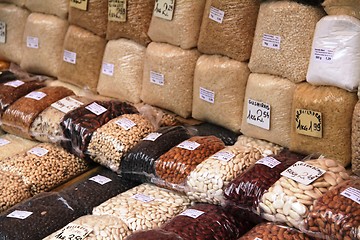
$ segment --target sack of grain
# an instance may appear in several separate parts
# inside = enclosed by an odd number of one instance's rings
[[[290,150],[306,154],[319,153],[323,154],[325,157],[334,159],[344,166],[350,165],[351,157],[351,127],[354,108],[358,100],[357,95],[336,87],[318,86],[314,86],[307,83],[303,83],[296,86],[292,107],[291,133]]]
[[[289,1],[270,1],[261,4],[258,18],[249,66],[251,72],[271,74],[280,76],[294,82],[300,82],[305,80],[311,51],[311,46],[316,24],[325,14],[321,8],[317,7],[309,6]]]
[[[20,7],[23,7],[25,4],[26,0],[0,0],[0,2],[2,2],[14,4]]]
[[[107,0],[87,0],[87,9],[85,10],[70,6],[69,9],[69,15],[68,19],[70,24],[79,26],[101,37],[105,37],[106,33],[107,24],[108,2]]]
[[[61,55],[62,55],[64,39],[68,28],[68,22],[55,16],[38,13],[33,13],[29,15],[26,23],[23,38],[23,42],[22,46],[23,50],[23,56],[20,64],[21,68],[29,72],[34,73],[48,75],[57,77],[58,73],[59,67],[62,60]]]
[[[350,91],[356,91],[359,85],[360,81],[360,20],[350,16],[326,16],[317,23],[313,43],[309,66],[307,74],[307,81],[312,84],[317,85],[329,85],[338,87]]]
[[[103,63],[97,88],[99,94],[119,99],[123,101],[129,101],[133,103],[140,103],[140,96],[143,71],[143,64],[145,53],[145,47],[127,39],[120,39],[118,40],[112,40],[107,43],[103,59]]]
[[[355,107],[353,114],[352,123],[352,137],[351,141],[352,157],[352,169],[353,173],[359,176],[360,176],[360,102],[358,102]]]
[[[96,91],[98,81],[100,72],[102,59],[106,44],[106,40],[84,29],[71,25],[68,29],[65,37],[64,46],[63,61],[61,62],[58,76],[59,80],[71,83],[80,87],[88,88],[93,91]]]
[[[197,50],[185,50],[168,44],[152,42],[148,47],[146,51],[144,66],[143,81],[142,89],[140,98],[146,103],[160,107],[171,111],[185,118],[191,116],[193,87],[193,81],[196,62],[200,54]]]
[[[202,55],[197,62],[195,70],[192,113],[192,117],[196,119],[213,123],[224,127],[236,132],[240,132],[242,113],[243,115],[243,106],[246,84],[250,72],[246,63],[239,62],[222,56],[214,55]]]
[[[20,64],[22,56],[22,41],[24,29],[27,18],[30,13],[25,9],[18,7],[14,5],[0,3],[0,36],[5,36],[5,38],[1,37],[0,44],[0,59]]]
[[[225,55],[239,61],[245,61],[249,59],[251,51],[260,2],[256,0],[232,0],[228,1],[216,0],[207,0],[203,17],[198,44],[198,48],[200,52],[208,54],[218,54]]]
[[[323,5],[325,10],[328,15],[347,15],[355,17],[359,19],[360,19],[360,5],[358,1],[359,0],[325,0],[322,5]]]
[[[34,12],[38,12],[42,13],[55,15],[63,19],[67,19],[68,15],[69,7],[69,1],[67,0],[54,0],[50,1],[36,0],[26,0],[25,7],[31,11]]]
[[[291,106],[296,85],[286,79],[272,75],[251,73],[247,83],[244,103],[241,130],[242,133],[248,136],[269,141],[288,148],[290,144],[290,134]]]
[[[159,42],[163,42],[178,46],[184,49],[188,49],[196,47],[199,35],[200,28],[206,0],[189,1],[185,0],[177,0],[173,5],[173,12],[168,13],[169,17],[161,15],[161,13],[159,17],[157,14],[159,7],[159,3],[155,3],[154,13],[152,17],[148,33],[152,41]]]
[[[106,37],[108,40],[112,40],[121,38],[125,38],[130,39],[140,44],[145,46],[152,41],[147,34],[151,19],[153,11],[154,5],[154,0],[127,0],[125,11],[125,22],[115,21],[109,19],[107,27]],[[109,3],[114,2],[110,0]],[[111,15],[111,12],[108,13]]]

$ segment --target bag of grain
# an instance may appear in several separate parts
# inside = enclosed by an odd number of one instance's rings
[[[352,136],[351,141],[352,159],[351,164],[352,162],[352,169],[353,173],[359,176],[360,176],[360,102],[358,102],[355,106],[354,113],[353,111],[352,126]]]
[[[336,160],[344,166],[350,165],[351,157],[351,124],[354,108],[358,99],[356,93],[350,93],[342,89],[336,87],[320,86],[314,86],[307,83],[303,83],[296,86],[292,107],[291,133],[290,144],[290,149],[294,151],[306,154],[319,153]]]
[[[31,11],[34,12],[38,12],[42,13],[55,15],[63,19],[67,19],[68,17],[69,5],[69,1],[67,0],[54,0],[50,1],[36,0],[26,0],[25,7]]]
[[[359,0],[325,0],[322,5],[324,6],[324,8],[328,15],[347,15],[355,17],[359,19],[360,19],[360,5],[358,1]]]
[[[25,4],[26,0],[0,0],[0,2],[4,2],[14,4],[20,7],[23,7]]]
[[[178,46],[184,49],[188,49],[196,47],[199,35],[202,18],[205,4],[205,0],[190,1],[186,0],[173,1],[173,4],[168,6],[167,9],[163,9],[159,1],[156,1],[154,10],[149,29],[148,34],[152,41],[167,43]]]
[[[307,75],[307,81],[312,84],[317,85],[329,85],[338,87],[350,91],[357,91],[360,81],[360,70],[358,66],[360,66],[360,20],[350,16],[343,16],[327,16],[323,18],[317,23],[312,46],[312,50]]]
[[[65,87],[73,91],[76,95],[83,96],[85,94],[86,90],[84,89],[79,88],[79,87],[74,85],[70,83],[63,82],[59,80],[51,80],[46,83],[48,87],[49,86],[58,86]]]
[[[305,80],[311,51],[311,46],[316,24],[325,14],[323,10],[319,7],[309,6],[290,1],[269,1],[261,4],[258,18],[249,66],[251,72],[271,74],[280,76],[294,82],[300,82]]]
[[[22,41],[25,25],[27,18],[30,13],[25,9],[10,4],[6,4],[0,3],[0,59],[20,64],[22,57]]]
[[[84,29],[71,25],[66,33],[64,45],[63,61],[61,62],[58,76],[59,80],[71,83],[80,87],[87,88],[95,92],[96,90],[100,72],[103,55],[106,44],[106,40]]]
[[[8,157],[10,157],[21,152],[31,149],[33,147],[38,144],[38,142],[18,137],[14,135],[9,134],[5,134],[0,136],[0,161]]]
[[[145,58],[144,68],[142,89],[140,98],[147,104],[154,105],[171,111],[185,118],[189,117],[191,115],[194,73],[197,60],[200,54],[197,50],[185,50],[168,44],[152,42],[147,48]]]
[[[198,44],[198,48],[200,52],[208,54],[218,54],[225,55],[239,61],[245,61],[249,59],[251,51],[260,2],[257,0],[232,0],[228,1],[214,0],[207,0],[203,17]]]
[[[240,132],[241,120],[243,113],[243,106],[246,84],[250,72],[246,63],[242,63],[222,56],[214,55],[202,55],[198,60],[196,64],[194,80],[193,102],[192,107],[192,117],[199,120],[213,123],[224,127],[236,132]]]

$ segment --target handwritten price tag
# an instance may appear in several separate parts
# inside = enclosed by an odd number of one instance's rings
[[[15,81],[11,81],[4,84],[6,86],[10,86],[16,88],[24,84],[24,82],[19,80],[13,80]]]
[[[155,200],[155,198],[142,194],[137,194],[131,197],[139,201],[146,203],[150,202]]]
[[[34,91],[35,92],[32,92],[26,95],[25,98],[28,98],[33,99],[38,101],[47,96],[47,94],[46,93]]]
[[[114,64],[106,63],[104,62],[102,65],[102,73],[109,76],[113,76],[114,74]]]
[[[167,20],[171,21],[173,18],[174,11],[175,7],[175,0],[155,0],[154,12],[154,16]]]
[[[66,62],[73,64],[76,64],[76,54],[75,52],[67,51],[69,50],[64,50],[63,60]]]
[[[33,37],[29,36],[27,38],[27,47],[30,48],[38,49],[39,47],[39,39],[37,37]]]
[[[158,85],[163,86],[165,82],[164,83],[165,78],[164,80],[164,76],[163,74],[152,71],[150,71],[150,82]]]
[[[319,112],[303,109],[296,109],[295,114],[295,120],[296,132],[300,134],[319,138],[322,138],[322,114]]]
[[[270,128],[270,109],[271,109],[269,104],[250,99],[248,99],[247,110],[248,110],[247,117],[247,123],[257,126],[264,129],[269,130]]]
[[[70,6],[78,9],[86,11],[88,6],[88,0],[70,0]]]
[[[69,224],[60,230],[60,233],[56,234],[58,235],[55,235],[54,239],[69,240],[82,240],[86,238],[92,231],[92,229],[84,226],[79,225],[72,223]]]
[[[291,179],[302,184],[307,185],[308,185],[323,175],[326,171],[324,170],[308,164],[304,162],[299,161],[294,164],[282,172],[281,175]]]
[[[211,157],[220,161],[223,161],[227,162],[234,158],[235,156],[236,155],[230,152],[225,151],[221,151],[216,153]]]
[[[263,158],[257,161],[256,164],[260,164],[270,167],[268,168],[273,168],[280,164],[281,162],[274,158],[270,157],[267,157]]]
[[[107,109],[100,105],[95,102],[85,107],[86,109],[99,116],[100,115],[107,111]]]
[[[162,136],[162,133],[151,133],[142,140],[155,141],[161,136]]]
[[[117,122],[116,120],[116,124],[123,128],[123,129],[127,131],[131,129],[132,127],[136,126],[136,123],[135,123],[129,119],[127,118],[123,118],[119,119]]]
[[[127,1],[125,0],[108,0],[108,19],[109,21],[126,22],[127,12]]]
[[[50,105],[54,108],[66,114],[67,113],[78,108],[83,105],[83,103],[74,99],[70,97],[66,97]]]

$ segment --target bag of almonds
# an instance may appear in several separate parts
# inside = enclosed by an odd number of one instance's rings
[[[323,196],[316,200],[314,206],[300,226],[301,226],[301,230],[310,235],[314,235],[316,237],[321,237],[332,240],[341,239],[347,240],[354,239],[360,239],[360,179],[346,181],[334,188],[324,194]]]

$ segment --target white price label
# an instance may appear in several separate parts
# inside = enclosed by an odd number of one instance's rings
[[[161,135],[162,137],[162,133],[150,133],[150,134],[146,136],[143,140],[154,141],[156,141]]]
[[[175,7],[175,0],[155,0],[154,13],[153,11],[154,16],[167,20],[171,21],[173,18],[174,11]]]
[[[66,114],[67,113],[78,108],[83,105],[83,103],[74,99],[70,97],[66,97],[50,105],[54,108]]]
[[[273,49],[280,50],[281,37],[279,36],[269,34],[265,34],[264,32],[263,37],[262,46],[265,47]]]
[[[209,18],[212,20],[221,24],[223,21],[224,15],[224,11],[223,11],[212,6],[210,8]]]
[[[218,160],[227,162],[234,158],[235,156],[236,155],[230,152],[225,151],[221,151],[216,153],[211,157]]]
[[[250,99],[248,99],[247,108],[248,113],[247,114],[247,123],[251,124],[264,129],[269,130],[270,128],[270,119],[271,109],[269,104]]]
[[[266,157],[264,158],[263,158],[257,161],[256,164],[260,164],[270,167],[268,168],[273,168],[282,163],[276,159],[272,157]]]
[[[350,187],[346,189],[342,192],[341,191],[341,195],[350,199],[354,201],[358,204],[360,204],[360,190],[352,187]]]
[[[64,61],[72,64],[76,64],[76,54],[77,53],[73,52],[67,50],[64,50],[63,59]]]
[[[28,153],[33,154],[40,157],[45,156],[48,152],[48,150],[44,148],[39,147],[35,147],[31,149],[28,152]]]
[[[1,21],[0,22],[0,43],[6,43],[6,23]]]
[[[262,240],[262,239],[257,237],[255,238],[253,239],[255,240]]]
[[[127,0],[108,0],[108,21],[126,22],[127,12]]]
[[[91,228],[79,225],[73,223],[69,223],[68,225],[61,229],[59,233],[55,235],[52,239],[71,240],[82,240],[86,238],[93,230]]]
[[[36,37],[27,36],[27,47],[30,48],[38,49],[39,47],[39,39]]]
[[[184,141],[178,145],[177,146],[177,147],[182,148],[188,150],[192,150],[190,151],[194,150],[200,146],[200,144],[196,142],[192,141],[185,140],[187,141]]]
[[[32,92],[26,95],[25,98],[28,98],[36,100],[40,100],[48,95],[46,93],[34,91],[35,92]]]
[[[291,179],[302,184],[307,185],[308,185],[323,175],[326,171],[317,167],[308,164],[304,162],[298,161],[288,168],[281,173],[281,175]]]
[[[325,63],[331,63],[333,59],[334,54],[334,50],[330,49],[316,48],[314,48],[314,56],[313,56],[316,61],[319,61]]]
[[[10,86],[16,88],[24,84],[24,82],[20,80],[13,80],[15,81],[11,81],[4,84],[6,86]]]
[[[146,203],[150,202],[155,200],[155,198],[153,198],[153,197],[142,194],[137,194],[131,197],[139,201]]]
[[[9,218],[14,218],[23,220],[27,218],[31,215],[33,214],[33,212],[25,211],[16,210],[6,216]]]
[[[88,179],[95,182],[101,185],[103,185],[107,183],[112,181],[112,180],[104,176],[100,175],[95,175],[97,176],[94,176]]]
[[[0,147],[10,144],[10,141],[6,140],[7,139],[0,138]]]
[[[123,129],[127,131],[131,129],[132,127],[136,126],[136,123],[135,123],[131,120],[127,118],[122,118],[116,121],[117,126],[118,125],[123,128]]]
[[[212,91],[204,88],[202,87],[200,87],[200,99],[201,99],[207,102],[214,104],[215,100],[215,92]]]
[[[85,107],[88,110],[97,115],[100,115],[107,111],[107,109],[100,105],[95,102],[94,102],[89,105]]]
[[[102,73],[109,76],[113,76],[114,72],[114,64],[108,63],[103,62],[102,67]]]
[[[150,82],[155,84],[163,86],[165,82],[164,76],[163,74],[152,71],[150,71]]]
[[[206,212],[204,212],[194,209],[188,209],[186,210],[180,214],[178,215],[183,216],[187,216],[195,219],[199,217],[200,216]]]

